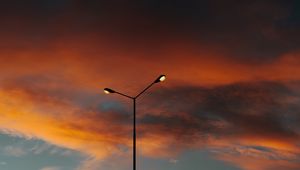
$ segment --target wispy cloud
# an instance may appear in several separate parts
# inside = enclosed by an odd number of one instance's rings
[[[62,170],[62,168],[61,167],[53,166],[47,166],[49,167],[45,167],[39,170]]]
[[[22,147],[14,146],[7,146],[3,148],[3,151],[6,155],[16,157],[20,157],[26,155],[27,153]]]

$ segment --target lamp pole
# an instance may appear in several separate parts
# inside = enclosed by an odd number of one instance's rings
[[[158,78],[149,85],[137,95],[134,97],[127,95],[111,89],[109,88],[104,88],[104,93],[108,94],[113,93],[115,93],[128,98],[133,100],[133,170],[136,170],[136,99],[140,96],[147,90],[152,86],[157,83],[164,81],[166,78],[166,76],[164,75],[160,75]]]

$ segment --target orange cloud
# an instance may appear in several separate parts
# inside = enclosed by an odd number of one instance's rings
[[[277,170],[286,169],[291,170],[295,170],[300,168],[299,164],[297,163],[298,159],[294,158],[294,154],[284,154],[286,153],[280,151],[276,153],[263,152],[255,150],[256,151],[245,150],[247,151],[242,151],[242,153],[236,155],[224,154],[218,154],[217,158],[234,164],[245,170],[272,170],[270,169]]]
[[[105,96],[105,100],[101,94],[104,87],[111,87],[131,95],[140,90],[158,75],[164,72],[168,77],[167,84],[159,84],[168,94],[160,96],[163,92],[159,90],[152,93],[153,98],[146,97],[140,101],[154,107],[148,107],[143,104],[139,104],[139,119],[144,119],[149,113],[158,123],[140,124],[139,146],[143,155],[152,156],[171,157],[188,148],[210,148],[219,147],[228,148],[236,143],[247,146],[258,146],[285,151],[300,151],[296,144],[298,132],[290,133],[284,129],[279,128],[279,135],[275,135],[276,126],[271,126],[265,118],[260,116],[264,106],[272,102],[270,94],[264,92],[273,85],[265,87],[258,91],[252,90],[261,87],[254,84],[259,81],[286,83],[299,80],[299,54],[295,52],[283,55],[269,63],[255,64],[243,62],[206,48],[196,50],[185,43],[171,42],[166,42],[162,45],[162,49],[153,57],[145,49],[133,51],[119,47],[119,43],[113,46],[95,40],[90,36],[86,38],[78,37],[77,41],[69,41],[63,38],[58,42],[52,42],[41,50],[30,49],[15,51],[2,51],[0,62],[0,113],[0,127],[3,132],[14,135],[20,135],[27,138],[38,138],[59,146],[77,150],[97,158],[105,158],[113,153],[122,154],[121,145],[131,148],[131,120],[129,114],[95,108],[109,100],[115,99],[114,104],[126,103],[124,110],[128,111],[127,101],[117,97]],[[204,112],[217,111],[213,109],[219,107],[224,112],[212,115],[225,120],[213,120],[193,114],[197,112],[202,114],[201,110],[193,110],[195,105],[206,108]],[[246,165],[237,163],[232,157],[225,157],[220,158],[249,169]],[[236,109],[238,113],[231,117],[222,116],[228,114],[228,108]],[[289,99],[281,98],[282,102],[293,103],[297,102],[297,97],[293,99],[290,94]],[[246,124],[247,121],[260,120],[262,117],[264,121],[258,122],[259,126]],[[251,88],[239,89],[239,84],[253,84]],[[213,103],[219,99],[223,102],[224,106],[219,106]],[[238,101],[243,101],[247,104],[238,107]],[[267,131],[258,129],[265,123]],[[241,118],[244,123],[239,123],[234,116]],[[241,129],[231,129],[236,125],[240,125]],[[237,97],[230,103],[225,103],[233,97]],[[180,89],[183,85],[191,90]],[[95,41],[99,47],[90,43]],[[286,103],[274,103],[281,106]],[[226,96],[228,90],[232,95]],[[265,103],[259,104],[257,100]]]
[[[6,3],[1,6],[3,8],[0,22],[2,26],[0,46],[0,130],[4,133],[21,136],[25,138],[37,138],[59,146],[77,150],[98,159],[108,157],[113,154],[130,154],[120,148],[131,147],[131,105],[121,98],[101,95],[103,87],[109,87],[133,95],[162,73],[167,75],[167,83],[158,84],[162,90],[154,90],[139,101],[138,110],[139,132],[138,139],[141,153],[146,156],[171,157],[186,149],[199,149],[203,148],[216,149],[217,157],[248,170],[291,169],[300,169],[294,162],[299,154],[299,107],[300,53],[297,49],[298,29],[283,26],[283,20],[289,18],[288,4],[264,2],[244,3],[217,2],[195,3],[191,1],[183,4],[185,8],[178,4],[162,5],[157,9],[155,4],[144,2],[115,5],[116,1],[99,4],[95,2],[87,3],[77,1],[65,4],[37,3]],[[93,159],[86,162],[86,170],[96,165]]]
[[[128,126],[126,131],[126,126],[119,126],[108,121],[110,119],[104,120],[97,118],[97,113],[89,112],[78,114],[81,111],[76,106],[65,103],[60,103],[46,96],[42,99],[38,96],[32,96],[20,89],[6,90],[1,89],[0,94],[1,98],[0,105],[1,118],[0,119],[2,132],[3,132],[13,135],[19,135],[28,138],[38,138],[59,146],[80,151],[98,158],[102,158],[110,154],[120,152],[117,146],[119,144],[131,145],[126,133],[130,130]],[[106,113],[110,115],[114,113]]]

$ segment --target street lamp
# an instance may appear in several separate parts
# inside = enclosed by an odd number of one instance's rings
[[[111,89],[109,88],[104,88],[104,93],[107,94],[115,93],[125,97],[129,98],[133,100],[133,170],[136,170],[136,99],[148,89],[153,85],[155,84],[166,80],[166,76],[164,75],[160,75],[159,77],[148,86],[142,91],[137,95],[134,97],[127,95]]]

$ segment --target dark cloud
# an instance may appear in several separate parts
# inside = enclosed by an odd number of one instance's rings
[[[256,137],[261,139],[272,140],[294,144],[299,140],[299,133],[300,128],[298,122],[300,118],[298,114],[300,110],[299,103],[300,99],[299,82],[286,83],[280,82],[246,82],[212,87],[184,86],[169,88],[158,89],[152,92],[152,95],[145,96],[138,101],[139,137],[142,139],[152,134],[162,136],[166,135],[174,139],[173,145],[180,149],[188,145],[192,146],[200,142],[205,142],[211,137],[227,140],[229,138],[241,139],[249,137]],[[131,113],[130,108],[114,100],[108,101],[104,101],[100,94],[94,93],[79,87],[70,87],[71,81],[65,80],[60,77],[54,75],[46,77],[38,75],[3,81],[2,90],[24,94],[28,100],[39,104],[35,106],[38,110],[43,110],[47,107],[49,113],[58,119],[68,115],[61,115],[60,110],[65,107],[74,106],[75,111],[71,115],[82,122],[88,122],[84,124],[71,121],[67,123],[65,128],[68,128],[87,131],[100,134],[109,133],[113,136],[124,139],[130,139],[131,123]],[[101,127],[98,127],[97,122],[101,122]],[[56,108],[52,108],[55,104]]]
[[[151,128],[145,130],[155,133],[174,133],[174,135],[178,135],[178,139],[182,138],[186,139],[186,136],[191,139],[195,136],[200,136],[204,137],[210,135],[222,138],[235,137],[240,138],[248,136],[294,143],[299,140],[299,128],[295,121],[295,117],[300,118],[298,114],[300,110],[299,103],[299,93],[295,89],[291,89],[283,83],[275,82],[253,82],[249,83],[240,83],[210,88],[192,87],[180,87],[172,89],[164,89],[155,95],[161,100],[147,100],[150,105],[146,110],[150,110],[145,116],[141,118],[141,123],[152,127],[159,127],[160,129]],[[159,111],[151,113],[151,108],[158,108]]]
[[[295,81],[290,83],[270,81],[263,81],[261,82],[248,82],[210,87],[192,86],[178,86],[160,89],[162,90],[157,89],[139,100],[138,110],[139,126],[139,138],[154,134],[161,136],[169,135],[174,139],[174,143],[180,148],[188,144],[198,143],[200,141],[205,141],[211,136],[222,139],[233,138],[239,139],[246,137],[254,137],[291,143],[293,143],[299,139],[300,128],[298,122],[300,118],[298,114],[300,110],[299,103],[300,99],[299,82]],[[20,93],[28,100],[37,103],[35,106],[38,110],[42,111],[48,108],[48,112],[55,116],[59,119],[62,108],[69,107],[74,107],[75,111],[71,114],[80,120],[88,123],[80,125],[76,122],[68,122],[67,125],[77,129],[81,129],[94,132],[103,132],[118,136],[129,140],[128,136],[131,129],[131,105],[118,102],[119,98],[111,98],[107,96],[104,98],[101,94],[83,86],[61,75],[51,74],[37,74],[31,75],[23,75],[2,80],[1,90]],[[97,128],[97,122],[101,122],[101,128]]]
[[[241,1],[237,0],[207,0],[203,1],[191,0],[134,0],[130,1],[120,0],[103,1],[89,0],[33,0],[25,1],[1,1],[0,12],[1,89],[1,113],[5,113],[3,127],[34,136],[55,144],[102,157],[113,153],[104,147],[118,148],[117,145],[131,146],[132,115],[131,106],[119,101],[119,97],[113,98],[101,96],[102,86],[116,87],[120,89],[128,89],[129,93],[142,86],[138,82],[144,82],[156,72],[164,72],[178,81],[187,81],[195,86],[176,86],[180,82],[171,82],[168,88],[154,90],[150,96],[145,96],[138,101],[138,138],[145,146],[146,154],[159,156],[190,148],[199,148],[205,145],[214,147],[217,142],[223,143],[226,147],[218,148],[222,151],[238,149],[236,157],[240,157],[246,151],[256,156],[262,153],[269,153],[282,149],[276,142],[283,143],[299,150],[300,93],[299,82],[288,83],[279,81],[299,80],[298,53],[300,41],[299,1],[268,0],[264,1],[252,0]],[[254,139],[270,143],[255,143]],[[19,121],[20,112],[26,115]],[[159,60],[147,59],[156,56]],[[241,140],[250,140],[246,145]],[[256,78],[263,80],[256,83]],[[95,145],[102,148],[88,147]],[[18,124],[11,123],[19,120]]]
[[[139,48],[146,47],[148,52],[152,51],[160,52],[161,46],[166,42],[171,42],[175,40],[188,41],[198,44],[198,47],[208,46],[214,50],[230,57],[248,62],[252,61],[257,64],[270,61],[285,53],[299,49],[299,16],[298,12],[299,4],[297,1],[285,1],[279,0],[273,1],[269,0],[265,1],[239,1],[235,0],[225,1],[216,0],[210,1],[183,0],[167,1],[150,0],[132,1],[115,0],[111,1],[96,1],[92,0],[88,1],[70,1],[66,0],[62,1],[40,1],[32,0],[27,2],[15,1],[5,1],[1,4],[2,32],[5,39],[12,39],[12,37],[17,37],[24,41],[39,45],[42,40],[44,44],[49,41],[54,41],[62,37],[72,38],[89,34],[100,39],[115,40],[110,43],[114,44],[117,41]]]

